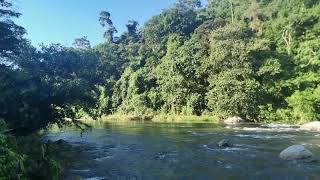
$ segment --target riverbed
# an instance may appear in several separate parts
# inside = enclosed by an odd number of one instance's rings
[[[55,141],[63,139],[74,147],[63,153],[68,154],[68,166],[63,173],[63,179],[86,179],[90,180],[111,179],[149,180],[170,179],[196,180],[209,179],[262,180],[267,179],[281,180],[285,179],[296,180],[315,180],[320,179],[320,163],[311,163],[289,162],[281,160],[278,156],[281,151],[287,147],[296,144],[302,144],[310,150],[318,157],[320,157],[320,133],[315,132],[303,131],[295,127],[275,125],[253,125],[231,126],[212,124],[170,124],[148,123],[125,123],[121,124],[106,124],[102,127],[97,127],[89,131],[82,132],[72,128],[58,132],[50,133],[45,138]],[[216,143],[225,138],[230,139],[233,147],[219,148]]]

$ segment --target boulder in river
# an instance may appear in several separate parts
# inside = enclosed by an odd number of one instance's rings
[[[61,148],[69,148],[72,146],[66,141],[61,139],[59,140],[52,143],[52,144],[56,145]]]
[[[303,125],[301,125],[301,129],[303,130],[316,131],[320,131],[320,121],[313,121],[315,122],[310,122]]]
[[[228,139],[222,139],[222,140],[218,142],[218,147],[222,148],[231,147],[233,146],[231,142],[230,141],[232,140]]]
[[[238,124],[243,123],[246,121],[240,117],[236,116],[233,117],[230,117],[224,120],[224,123],[227,124]]]
[[[57,143],[59,145],[64,145],[68,144],[65,140],[61,139],[60,139],[54,143]]]
[[[292,146],[291,146],[282,151],[279,156],[281,159],[291,161],[293,160],[307,162],[313,162],[317,161],[317,159],[312,152],[311,153],[308,149],[301,145],[294,145]]]

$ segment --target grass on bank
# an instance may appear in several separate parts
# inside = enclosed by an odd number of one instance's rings
[[[134,123],[148,122],[157,123],[183,123],[188,124],[188,123],[192,124],[209,123],[222,123],[224,118],[218,115],[204,115],[200,116],[192,115],[184,115],[162,114],[152,115],[144,114],[146,115],[125,114],[117,113],[112,115],[105,115],[95,120],[88,116],[81,117],[81,122],[90,125],[102,125],[106,123],[129,123],[127,122]],[[281,114],[276,114],[255,122],[259,124],[278,124],[299,125],[304,124],[310,122],[296,117]]]
[[[118,113],[120,114],[106,115],[101,117],[96,120],[91,119],[93,118],[86,117],[81,119],[81,122],[91,125],[97,125],[107,123],[116,123],[137,122],[144,122],[163,123],[190,123],[194,124],[199,123],[219,123],[221,119],[217,116],[212,116],[204,115],[206,116],[186,115],[142,115],[126,114],[122,114]]]

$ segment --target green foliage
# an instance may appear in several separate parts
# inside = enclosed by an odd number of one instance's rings
[[[98,91],[95,84],[102,81],[97,73],[91,68],[96,66],[99,59],[92,50],[81,50],[70,48],[66,48],[59,45],[53,45],[49,46],[44,46],[40,52],[37,51],[33,48],[26,46],[26,51],[17,55],[11,62],[20,68],[16,69],[12,66],[1,65],[0,69],[1,73],[0,79],[3,83],[0,84],[1,89],[0,106],[2,110],[0,114],[6,121],[11,129],[18,134],[26,134],[44,128],[50,123],[63,123],[63,117],[73,118],[76,114],[69,108],[75,106],[89,111],[90,107],[94,107],[97,100],[95,100],[92,91]]]
[[[100,117],[107,112],[108,112],[110,106],[110,102],[109,97],[107,94],[106,89],[104,86],[100,86],[98,87],[97,98],[97,102],[93,108],[92,107],[91,111],[94,111],[90,113],[94,115],[94,117]]]
[[[160,55],[157,57],[163,57],[166,47],[165,46],[170,34],[178,34],[182,36],[189,36],[197,27],[200,23],[197,17],[197,14],[194,8],[193,3],[189,4],[190,1],[182,1],[171,8],[164,11],[159,16],[155,16],[150,20],[146,24],[142,29],[142,37],[148,46],[148,48]]]
[[[104,34],[104,38],[106,38],[110,43],[114,42],[114,34],[118,32],[117,31],[113,24],[112,20],[110,19],[111,15],[110,13],[106,11],[102,11],[100,14],[100,15],[99,19],[101,26],[102,26],[107,29],[106,30]]]
[[[235,115],[244,117],[250,119],[256,117],[258,109],[257,110],[258,100],[258,90],[259,84],[254,80],[242,75],[246,73],[238,70],[232,70],[230,71],[225,71],[217,75],[211,76],[209,81],[210,82],[210,89],[207,96],[208,100],[208,107],[217,114],[221,114],[225,116],[233,116]]]
[[[120,66],[126,69],[112,88],[112,96],[113,108],[122,113],[151,111],[164,114],[193,115],[214,114],[222,116],[238,115],[251,120],[274,120],[284,119],[288,122],[297,122],[300,117],[294,113],[291,97],[295,97],[296,91],[303,92],[308,89],[313,92],[319,82],[318,54],[319,16],[319,3],[312,1],[279,1],[275,0],[257,1],[230,0],[216,1],[208,1],[208,6],[201,9],[198,1],[181,1],[159,15],[152,18],[141,30],[140,36],[134,35],[142,40],[132,41],[125,32],[116,46],[121,48],[119,61],[128,60]],[[310,93],[304,95],[314,100]],[[298,102],[304,101],[299,98]]]
[[[245,28],[230,26],[232,27],[227,26],[213,32],[211,40],[211,49],[210,56],[205,65],[207,70],[211,72],[208,79],[209,84],[209,88],[207,96],[209,109],[216,113],[225,115],[226,116],[238,115],[250,119],[255,118],[257,114],[258,97],[259,91],[258,93],[259,84],[255,80],[253,76],[252,65],[248,44],[250,35],[250,31]]]
[[[21,137],[17,138],[12,136],[4,133],[8,131],[4,120],[0,120],[0,179],[7,180],[36,179],[47,179],[58,180],[60,176],[61,169],[59,163],[53,159],[53,155],[50,151],[52,150],[45,145],[39,137],[35,136]]]
[[[320,120],[320,5],[318,0],[209,0],[207,6],[202,7],[200,0],[180,0],[160,14],[151,18],[140,30],[137,22],[131,19],[126,26],[127,31],[115,38],[116,29],[108,11],[101,11],[99,21],[105,30],[104,37],[108,40],[92,48],[86,37],[76,39],[73,47],[66,47],[59,44],[42,45],[38,50],[22,37],[26,31],[12,20],[20,16],[10,1],[0,0],[0,116],[5,121],[0,123],[0,179],[43,179],[49,176],[53,179],[59,179],[60,168],[53,155],[51,145],[43,144],[36,136],[29,139],[18,136],[32,134],[54,123],[61,125],[68,123],[64,120],[89,116],[96,120],[111,114],[117,117],[138,120],[162,119],[180,122],[182,116],[191,122],[198,121],[205,122],[236,115],[254,121],[297,123]]]
[[[27,179],[41,179],[56,180],[60,179],[61,169],[60,163],[55,159],[55,154],[53,153],[54,147],[49,143],[44,143],[39,136],[35,135],[30,135],[32,136],[20,137],[16,139],[16,151],[20,154],[24,154],[25,160],[23,165],[26,173]]]
[[[14,149],[10,146],[9,142],[10,140],[6,135],[5,137],[4,131],[6,131],[6,125],[4,121],[5,120],[0,119],[0,179],[3,180],[7,179],[9,180],[22,179],[26,179],[26,174],[23,163],[25,162],[26,157],[21,155],[14,151]]]
[[[90,42],[87,38],[87,36],[83,36],[83,37],[75,39],[74,43],[73,44],[76,48],[83,49],[90,49],[91,47]]]
[[[0,42],[1,53],[0,80],[0,113],[14,134],[27,134],[46,127],[51,123],[64,124],[64,118],[77,118],[84,114],[96,118],[113,113],[136,114],[140,115],[145,113],[154,114],[192,115],[215,114],[222,117],[236,115],[253,120],[275,119],[287,116],[295,120],[307,121],[319,118],[317,114],[318,99],[314,94],[318,93],[320,57],[319,53],[320,11],[319,2],[312,0],[265,0],[261,1],[251,0],[209,0],[207,6],[202,7],[200,0],[181,0],[151,19],[140,30],[136,21],[130,20],[126,26],[128,30],[118,37],[114,37],[116,30],[110,12],[101,11],[99,21],[105,30],[106,41],[92,48],[85,36],[75,40],[74,49],[57,44],[43,45],[38,50],[23,39],[24,29],[13,23],[12,19],[21,15],[12,9],[12,4],[1,0],[2,17],[0,27],[0,32],[3,38]]]
[[[306,122],[315,120],[320,119],[320,87],[318,86],[317,88],[313,89],[314,88],[309,88],[303,91],[296,91],[292,96],[287,99],[289,107],[293,108],[293,116],[301,122]]]
[[[15,11],[11,2],[12,1],[5,0],[1,0],[0,3],[0,18],[1,16],[0,23],[0,56],[3,57],[8,57],[15,53],[19,51],[20,45],[26,40],[22,37],[25,33],[25,29],[23,27],[16,25],[12,19],[13,18],[18,18],[21,14]],[[1,58],[0,61],[1,63]]]
[[[0,86],[1,90],[0,94],[0,106],[1,110],[0,114],[8,124],[10,129],[12,129],[15,133],[19,134],[23,134],[32,131],[37,130],[46,126],[48,122],[56,120],[54,118],[53,108],[48,101],[47,95],[45,95],[43,91],[45,88],[40,84],[39,80],[28,76],[24,73],[20,71],[16,72],[9,68],[5,66],[0,66],[1,75],[0,78],[1,82]]]

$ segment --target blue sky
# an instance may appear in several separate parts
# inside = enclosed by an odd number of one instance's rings
[[[111,17],[116,27],[120,32],[125,30],[125,24],[130,20],[137,20],[141,25],[153,16],[159,14],[162,10],[167,8],[177,0],[19,0],[15,2],[15,8],[23,14],[16,22],[26,28],[28,33],[27,37],[32,40],[32,44],[37,45],[43,42],[44,44],[56,43],[60,43],[64,45],[72,45],[74,39],[86,35],[93,45],[103,41],[103,30],[98,21],[99,14],[102,10],[106,10],[111,13]]]

